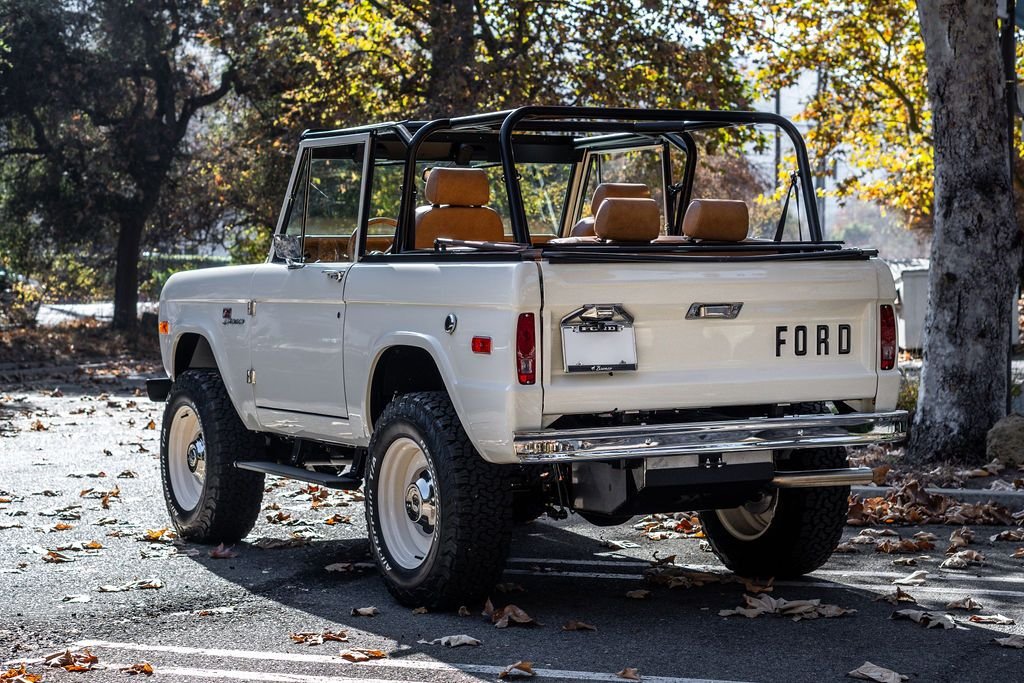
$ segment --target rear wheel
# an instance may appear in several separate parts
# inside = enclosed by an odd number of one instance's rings
[[[835,487],[777,489],[760,499],[739,507],[701,512],[700,517],[703,529],[715,554],[731,571],[744,576],[794,577],[813,571],[826,562],[839,542],[847,518],[849,486]],[[846,467],[846,453],[843,447],[794,451],[783,464],[786,469],[828,469]]]
[[[218,372],[209,368],[184,371],[173,384],[164,413],[161,435],[161,472],[164,495],[173,524],[180,536],[199,542],[230,543],[240,540],[251,530],[260,512],[264,479],[262,474],[236,469],[233,464],[236,460],[257,459],[263,445],[260,436],[246,428],[237,415]]]
[[[420,392],[400,396],[388,406],[378,420],[370,444],[365,489],[365,504],[371,547],[387,588],[401,603],[410,606],[444,609],[483,599],[499,579],[507,556],[512,526],[512,492],[501,467],[484,461],[472,446],[446,393],[442,392]]]

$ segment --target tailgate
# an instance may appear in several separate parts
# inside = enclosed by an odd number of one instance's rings
[[[877,384],[877,319],[879,288],[875,262],[834,260],[727,263],[542,263],[544,306],[542,313],[544,413],[548,415],[874,398]],[[579,371],[608,345],[614,354],[625,355],[623,332],[588,332],[577,323],[586,318],[588,305],[617,305],[632,320],[636,370]],[[567,353],[563,354],[563,317],[578,313],[565,332]],[[589,318],[607,316],[609,307],[589,311]],[[565,355],[577,371],[566,372]]]

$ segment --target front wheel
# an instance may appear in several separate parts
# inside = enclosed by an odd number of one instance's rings
[[[716,556],[732,571],[742,576],[777,577],[795,577],[814,571],[826,562],[839,542],[848,514],[849,485],[832,487],[775,489],[760,499],[735,508],[700,512],[702,527]],[[843,447],[795,451],[785,466],[794,469],[828,469],[846,467],[846,453]]]
[[[442,609],[470,603],[484,598],[500,577],[508,551],[512,525],[512,490],[500,467],[484,461],[471,444],[446,393],[442,392],[420,392],[402,395],[389,404],[377,422],[370,444],[365,489],[365,503],[371,548],[388,590],[404,605]]]
[[[234,468],[235,460],[256,459],[263,446],[259,435],[246,428],[235,411],[219,373],[210,369],[194,369],[183,372],[173,384],[164,413],[161,434],[161,471],[164,495],[174,527],[182,537],[199,542],[232,543],[241,539],[251,530],[259,514],[263,493],[264,475]]]

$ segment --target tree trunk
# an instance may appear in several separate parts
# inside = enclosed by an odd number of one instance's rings
[[[1021,257],[1021,242],[1015,219],[1010,181],[1006,112],[1001,73],[995,2],[960,2],[921,0],[918,5],[927,65],[929,98],[933,114],[935,170],[934,224],[929,281],[929,302],[923,345],[924,362],[915,420],[908,455],[917,463],[942,461],[981,462],[985,456],[985,436],[992,424],[1005,415],[1009,388],[1006,361],[1010,350],[1017,268]]]
[[[426,117],[461,115],[470,114],[478,98],[475,91],[474,75],[476,42],[474,33],[475,27],[475,14],[473,0],[431,0],[429,12],[431,61],[425,95],[426,99],[421,114]]]
[[[114,310],[112,325],[114,329],[125,330],[135,329],[138,321],[138,297],[139,279],[138,275],[141,239],[144,227],[149,214],[140,210],[122,215],[118,237],[115,276]]]

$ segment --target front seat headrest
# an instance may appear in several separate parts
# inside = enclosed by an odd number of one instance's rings
[[[426,201],[435,206],[441,205],[462,206],[485,206],[490,200],[490,189],[487,174],[483,169],[473,168],[461,168],[435,167],[428,172],[424,194]]]
[[[710,199],[695,199],[689,204],[683,220],[683,233],[693,239],[713,241],[740,242],[747,238],[749,227],[749,212],[745,202],[736,200]]]

